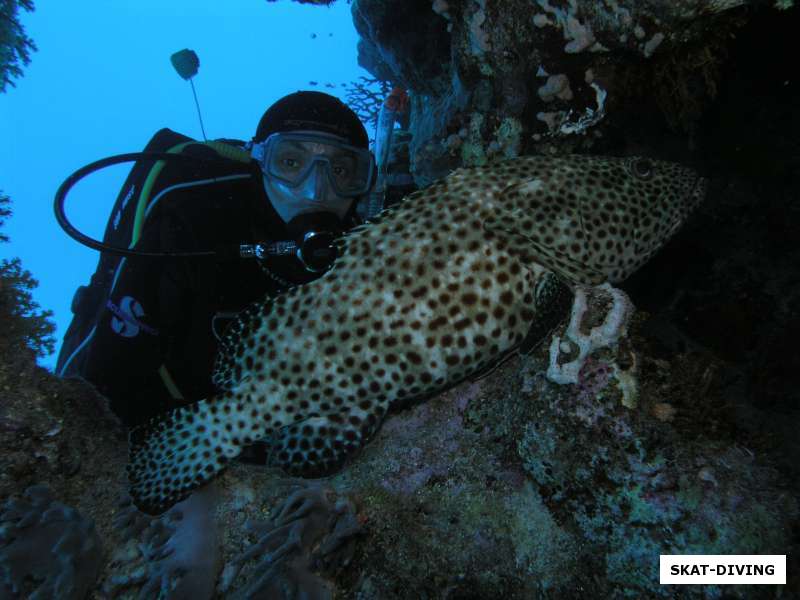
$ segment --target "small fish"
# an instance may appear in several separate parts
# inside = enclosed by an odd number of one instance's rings
[[[316,81],[309,81],[309,85],[313,86],[317,86],[318,84],[318,82]]]
[[[255,304],[238,318],[223,341],[213,380],[223,392],[212,398],[168,413],[131,432],[129,476],[134,502],[145,512],[159,514],[216,476],[248,443],[267,438],[271,441],[270,461],[293,474],[316,477],[337,468],[376,431],[388,409],[396,403],[433,394],[485,370],[526,343],[526,333],[543,328],[541,320],[549,318],[553,280],[570,287],[625,279],[665,243],[704,196],[705,181],[688,168],[649,159],[578,156],[555,157],[531,156],[458,171],[381,214],[375,222],[357,228],[340,240],[340,255],[332,269],[316,281]]]

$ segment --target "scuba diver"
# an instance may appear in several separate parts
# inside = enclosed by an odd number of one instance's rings
[[[144,152],[170,153],[176,160],[137,159],[120,192],[105,231],[99,263],[89,285],[78,288],[72,303],[73,316],[56,364],[57,376],[85,378],[109,399],[111,408],[127,426],[135,425],[162,411],[208,397],[216,392],[211,375],[218,342],[226,324],[250,303],[320,277],[336,258],[332,240],[360,222],[355,205],[368,195],[377,175],[365,128],[354,112],[334,96],[304,90],[279,99],[263,115],[251,142],[224,140],[198,142],[167,129],[159,130],[147,145]],[[189,249],[210,250],[189,258],[170,251]],[[123,255],[107,250],[127,247]]]

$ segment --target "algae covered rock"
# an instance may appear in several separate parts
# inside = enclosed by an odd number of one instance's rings
[[[798,518],[798,502],[791,483],[785,480],[766,452],[747,446],[757,441],[746,437],[729,422],[723,428],[714,409],[719,400],[709,390],[709,378],[716,365],[709,355],[683,355],[673,363],[649,357],[645,340],[637,338],[639,364],[636,374],[640,402],[626,405],[625,382],[613,377],[615,362],[624,357],[603,352],[589,358],[576,383],[562,388],[537,373],[537,360],[525,366],[522,373],[535,413],[518,438],[517,450],[525,468],[555,519],[584,542],[585,565],[601,574],[605,594],[671,598],[679,589],[659,585],[659,554],[784,554],[792,545],[792,529]],[[719,597],[724,590],[720,586],[681,589],[682,597]],[[730,597],[772,597],[768,591],[724,586]],[[687,368],[687,364],[699,360],[705,362],[706,381],[691,379],[697,370]],[[647,317],[639,316],[637,329]]]
[[[54,500],[49,489],[43,486],[29,487],[21,498],[9,498],[0,508],[0,595],[4,598],[61,598],[71,600],[82,600],[93,587],[102,565],[102,551],[99,537],[92,520],[84,517],[76,510]]]

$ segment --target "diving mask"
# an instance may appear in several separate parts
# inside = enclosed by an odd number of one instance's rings
[[[281,132],[270,135],[265,141],[253,146],[252,155],[259,163],[266,176],[291,188],[298,188],[314,173],[324,175],[336,196],[351,198],[364,195],[370,190],[375,174],[375,162],[369,150],[349,145],[340,137],[320,132],[300,132]]]

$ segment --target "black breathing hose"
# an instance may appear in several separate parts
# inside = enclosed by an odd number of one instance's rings
[[[153,252],[137,250],[109,245],[86,235],[73,226],[65,214],[64,205],[67,194],[76,183],[88,175],[98,170],[117,164],[142,160],[171,160],[200,162],[218,162],[201,157],[162,152],[137,152],[111,156],[91,163],[79,169],[72,174],[61,184],[56,193],[54,203],[55,216],[58,223],[67,234],[80,243],[93,249],[121,256],[128,256],[158,258],[192,258],[217,256],[225,252],[211,250],[207,251],[194,251],[172,252],[163,251]]]

